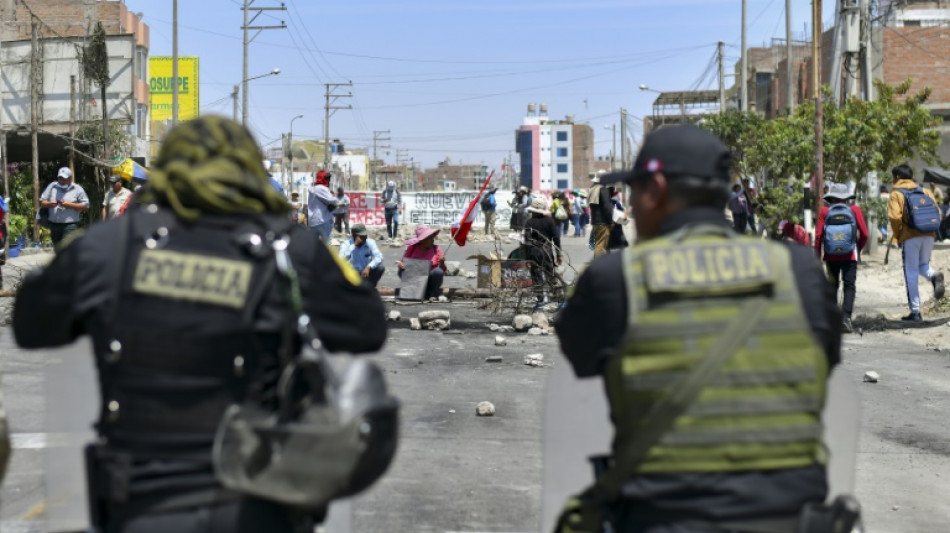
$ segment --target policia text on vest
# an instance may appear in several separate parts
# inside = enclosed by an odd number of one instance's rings
[[[659,291],[683,288],[713,288],[729,289],[737,285],[757,284],[771,279],[772,270],[768,253],[764,245],[739,246],[731,244],[705,245],[654,251],[647,254],[645,258],[647,285],[651,291]]]

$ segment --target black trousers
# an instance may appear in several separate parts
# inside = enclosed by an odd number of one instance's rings
[[[393,211],[385,210],[384,213],[387,229],[387,235],[389,238],[394,239],[398,236],[398,221],[397,212]]]
[[[72,232],[78,229],[78,223],[50,223],[50,230],[52,243],[56,245]]]
[[[165,512],[145,513],[125,517],[121,520],[107,525],[104,533],[233,533],[248,533],[257,532],[292,533],[299,530],[300,524],[295,525],[286,511],[278,505],[260,500],[246,499],[211,506],[183,509]]]
[[[830,281],[834,287],[836,295],[843,282],[843,296],[842,311],[846,317],[850,317],[853,311],[856,293],[857,261],[826,261],[828,269]]]

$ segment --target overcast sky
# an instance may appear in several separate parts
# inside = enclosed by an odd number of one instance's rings
[[[280,75],[250,81],[249,126],[264,146],[276,146],[295,115],[305,115],[294,123],[294,138],[323,138],[324,83],[353,82],[352,99],[339,100],[338,105],[352,104],[353,110],[339,110],[331,119],[331,136],[352,147],[372,146],[373,130],[390,130],[392,150],[385,160],[395,162],[397,147],[427,168],[449,156],[454,163],[482,163],[496,168],[514,147],[514,130],[521,124],[528,102],[547,103],[550,116],[560,118],[570,114],[594,127],[596,155],[608,155],[611,145],[610,125],[618,123],[620,106],[636,118],[649,114],[655,93],[639,91],[640,83],[658,90],[716,89],[715,42],[725,41],[728,74],[740,55],[741,0],[344,0],[285,0],[287,11],[266,11],[254,24],[265,25],[287,24],[287,29],[262,31],[249,47],[249,78],[280,67]],[[201,113],[232,114],[231,90],[242,78],[242,0],[183,1],[179,1],[179,56],[199,56]],[[151,29],[150,56],[172,55],[172,1],[125,0],[131,12],[141,12]],[[761,46],[774,37],[785,37],[784,0],[748,0],[749,46]],[[810,19],[811,1],[792,1],[794,37],[801,38]],[[279,0],[254,0],[254,7],[279,7]],[[824,21],[831,23],[834,2],[826,0]],[[631,117],[637,139],[643,124]]]

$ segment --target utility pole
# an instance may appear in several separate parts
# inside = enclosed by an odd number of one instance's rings
[[[248,46],[263,30],[276,29],[286,29],[286,24],[282,20],[280,25],[260,26],[251,26],[263,11],[286,11],[286,7],[283,4],[279,7],[252,7],[254,0],[244,0],[243,13],[244,19],[244,23],[242,27],[243,33],[243,65],[242,88],[242,124],[247,128],[248,106]],[[249,30],[256,30],[255,34],[249,38],[248,34]],[[249,11],[254,11],[255,13],[249,20]]]
[[[873,89],[873,65],[872,58],[873,54],[872,39],[872,28],[870,6],[869,0],[860,0],[861,4],[860,7],[862,22],[862,60],[861,69],[863,92],[863,96],[864,100],[870,102],[874,100]]]
[[[329,169],[331,160],[330,156],[329,139],[329,124],[330,118],[337,110],[344,109],[352,109],[352,105],[340,106],[332,105],[340,98],[351,98],[353,93],[349,92],[345,94],[338,94],[334,91],[341,87],[352,87],[352,82],[345,83],[325,83],[325,115],[324,126],[325,130],[324,149],[324,169]]]
[[[75,151],[74,147],[75,129],[75,124],[76,118],[75,114],[76,94],[76,75],[70,75],[70,127],[69,125],[70,137],[69,165],[71,172],[75,173]]]
[[[816,212],[820,213],[823,202],[822,194],[823,184],[823,111],[820,73],[821,49],[821,36],[822,32],[821,21],[821,0],[813,0],[812,7],[812,85],[815,108],[815,136],[816,144],[815,181]]]
[[[786,46],[786,107],[790,115],[794,109],[796,97],[793,93],[794,84],[793,81],[793,56],[792,37],[791,0],[786,0],[785,5]]]
[[[744,112],[748,111],[748,81],[747,77],[748,71],[747,28],[747,0],[742,0],[741,9],[741,57],[740,66],[741,70],[740,77],[740,88],[739,92],[740,104],[740,110]]]
[[[373,131],[373,159],[371,162],[370,174],[371,172],[371,186],[375,190],[379,188],[377,181],[376,165],[378,160],[377,153],[377,149],[387,149],[391,147],[388,145],[380,146],[377,142],[384,141],[391,141],[391,130],[387,130],[383,131]]]
[[[179,114],[179,82],[178,59],[178,0],[172,0],[173,11],[172,46],[173,49],[172,56],[172,127],[177,126]]]
[[[10,198],[9,187],[9,181],[7,171],[7,153],[6,132],[3,127],[3,97],[2,90],[0,90],[0,177],[3,181],[3,194],[4,198]],[[6,216],[3,223],[5,228],[5,233],[8,237],[4,245],[5,257],[9,257],[10,234],[9,229],[9,221],[10,217]],[[2,19],[0,15],[0,58],[2,58],[2,34],[3,30]],[[2,74],[3,64],[0,60],[0,79],[2,79]],[[0,273],[0,285],[2,285],[2,273]]]
[[[621,166],[620,170],[621,172],[626,170],[627,153],[626,146],[626,111],[624,108],[620,108],[620,115],[621,137]]]
[[[719,110],[720,114],[724,113],[726,105],[725,88],[724,57],[724,42],[719,40],[717,50],[719,80]]]
[[[31,25],[31,37],[30,76],[31,82],[30,86],[31,116],[32,175],[33,181],[33,204],[35,213],[39,213],[39,172],[38,149],[38,131],[39,79],[39,56],[38,23],[34,18]],[[33,241],[39,241],[39,225],[34,222],[33,227]]]

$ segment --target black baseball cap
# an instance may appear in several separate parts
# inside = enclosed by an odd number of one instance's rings
[[[680,176],[721,180],[727,182],[731,179],[732,160],[730,151],[720,139],[706,130],[691,124],[663,127],[647,135],[631,171],[608,174],[601,178],[601,184],[620,182],[630,182],[658,172],[669,178]]]

